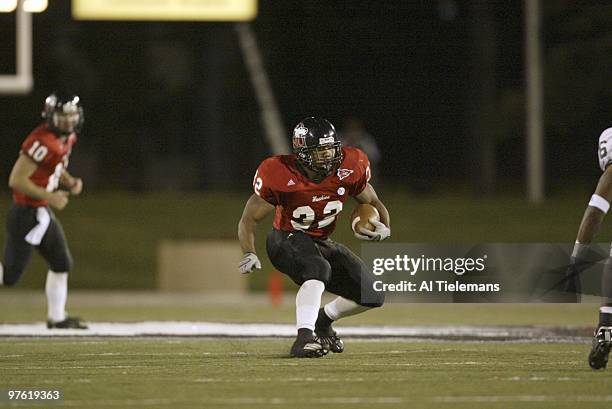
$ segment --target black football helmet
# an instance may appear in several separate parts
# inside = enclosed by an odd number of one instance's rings
[[[327,119],[313,117],[309,117],[304,119],[294,128],[292,141],[293,143],[293,152],[296,154],[297,160],[301,165],[313,171],[321,178],[330,175],[343,160],[343,155],[340,141],[334,126]]]
[[[61,135],[66,135],[73,132],[80,133],[84,122],[84,113],[80,98],[76,95],[62,95],[57,93],[53,93],[45,99],[44,107],[42,113],[42,118],[45,119],[50,129]]]

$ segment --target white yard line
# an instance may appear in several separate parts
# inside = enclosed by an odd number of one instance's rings
[[[409,397],[386,396],[370,397],[315,397],[311,398],[259,397],[218,398],[206,399],[206,401],[189,401],[189,403],[202,403],[220,405],[232,405],[236,406],[247,405],[287,405],[306,404],[310,405],[323,404],[358,404],[363,405],[408,404],[414,401]],[[484,395],[482,396],[442,396],[429,399],[429,401],[441,404],[466,404],[515,403],[541,403],[568,402],[589,403],[612,402],[612,395],[587,395],[569,396],[543,395]],[[110,399],[100,400],[65,400],[61,402],[61,406],[74,407],[119,406],[119,407],[140,406],[173,405],[179,406],[187,402],[180,399],[154,399],[120,399],[114,400]]]
[[[590,395],[568,396],[546,395],[504,395],[498,396],[492,395],[494,396],[442,396],[431,399],[435,402],[442,403],[495,403],[502,402],[506,403],[513,402],[599,402],[612,402],[612,395]]]
[[[0,337],[91,337],[99,336],[122,337],[157,336],[161,337],[172,336],[237,337],[294,337],[296,331],[294,325],[286,324],[250,324],[174,321],[148,321],[144,322],[116,323],[92,322],[87,330],[61,329],[48,330],[44,323],[24,324],[0,324]],[[554,328],[538,327],[464,326],[447,325],[443,326],[337,326],[340,336],[356,338],[418,338],[428,340],[442,340],[446,339],[461,340],[510,341],[521,341],[576,342],[587,341],[586,337],[568,335],[567,328],[557,333]]]

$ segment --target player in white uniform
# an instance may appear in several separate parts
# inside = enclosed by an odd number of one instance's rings
[[[580,266],[585,265],[590,256],[590,245],[598,231],[609,208],[612,200],[612,165],[612,138],[612,127],[603,131],[599,139],[598,152],[599,164],[603,173],[600,178],[594,193],[591,198],[586,209],[580,225],[572,255],[572,267],[569,272],[567,289],[576,290],[579,284],[578,276],[580,272]],[[609,258],[605,264],[602,280],[602,303],[600,308],[599,321],[593,340],[593,346],[588,358],[589,364],[593,369],[604,369],[607,365],[609,352],[612,345],[612,258]]]

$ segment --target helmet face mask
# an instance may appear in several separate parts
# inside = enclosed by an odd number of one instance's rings
[[[341,147],[341,143],[337,138],[337,134],[333,125],[327,120],[320,118],[309,117],[304,119],[294,128],[293,139],[293,150],[296,155],[297,161],[304,167],[314,172],[320,179],[330,175],[343,160],[343,155]]]
[[[327,176],[332,173],[335,168],[342,161],[341,145],[339,141],[332,144],[326,145],[322,145],[318,147],[302,148],[298,154],[298,159],[302,165],[322,176]]]
[[[46,98],[42,116],[46,121],[48,125],[52,130],[61,135],[67,135],[74,132],[78,133],[81,129],[84,121],[84,113],[78,96],[72,95],[67,97],[59,96],[55,92]]]

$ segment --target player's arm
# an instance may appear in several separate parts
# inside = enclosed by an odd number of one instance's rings
[[[388,210],[379,198],[377,194],[372,185],[368,183],[363,191],[359,194],[355,196],[356,201],[361,204],[369,204],[375,207],[378,211],[380,215],[381,221],[384,225],[390,228],[390,216]]]
[[[274,206],[269,203],[256,194],[252,194],[246,204],[243,213],[238,225],[238,236],[241,248],[244,255],[243,259],[240,264],[239,270],[243,273],[251,272],[253,268],[261,268],[261,265],[256,255],[255,246],[255,234],[257,223],[261,220],[273,210]]]
[[[390,223],[390,216],[386,207],[378,197],[378,196],[372,185],[368,183],[362,192],[355,196],[356,201],[361,204],[369,204],[373,206],[378,210],[380,217],[380,222],[371,219],[370,221],[376,228],[374,232],[362,231],[365,236],[361,235],[357,236],[358,238],[379,241],[387,238],[391,236]]]
[[[68,203],[67,193],[58,191],[56,192],[48,192],[43,188],[35,184],[31,179],[31,177],[37,169],[38,165],[34,161],[21,152],[11,171],[9,178],[9,187],[18,191],[36,200],[47,200],[51,206],[61,211]]]
[[[608,166],[600,178],[596,188],[595,192],[591,198],[583,216],[578,232],[576,240],[579,243],[591,243],[597,233],[610,206],[610,201],[612,201],[612,166]]]
[[[570,263],[566,275],[564,290],[569,293],[576,294],[580,292],[580,283],[578,279],[579,274],[598,259],[597,252],[593,252],[591,248],[591,244],[600,228],[606,214],[609,209],[612,198],[612,166],[608,166],[600,178],[595,191],[591,198],[583,216],[572,253]]]
[[[83,183],[81,178],[75,177],[71,175],[68,171],[64,169],[60,177],[60,185],[64,187],[73,195],[77,195],[81,193],[83,187]]]

